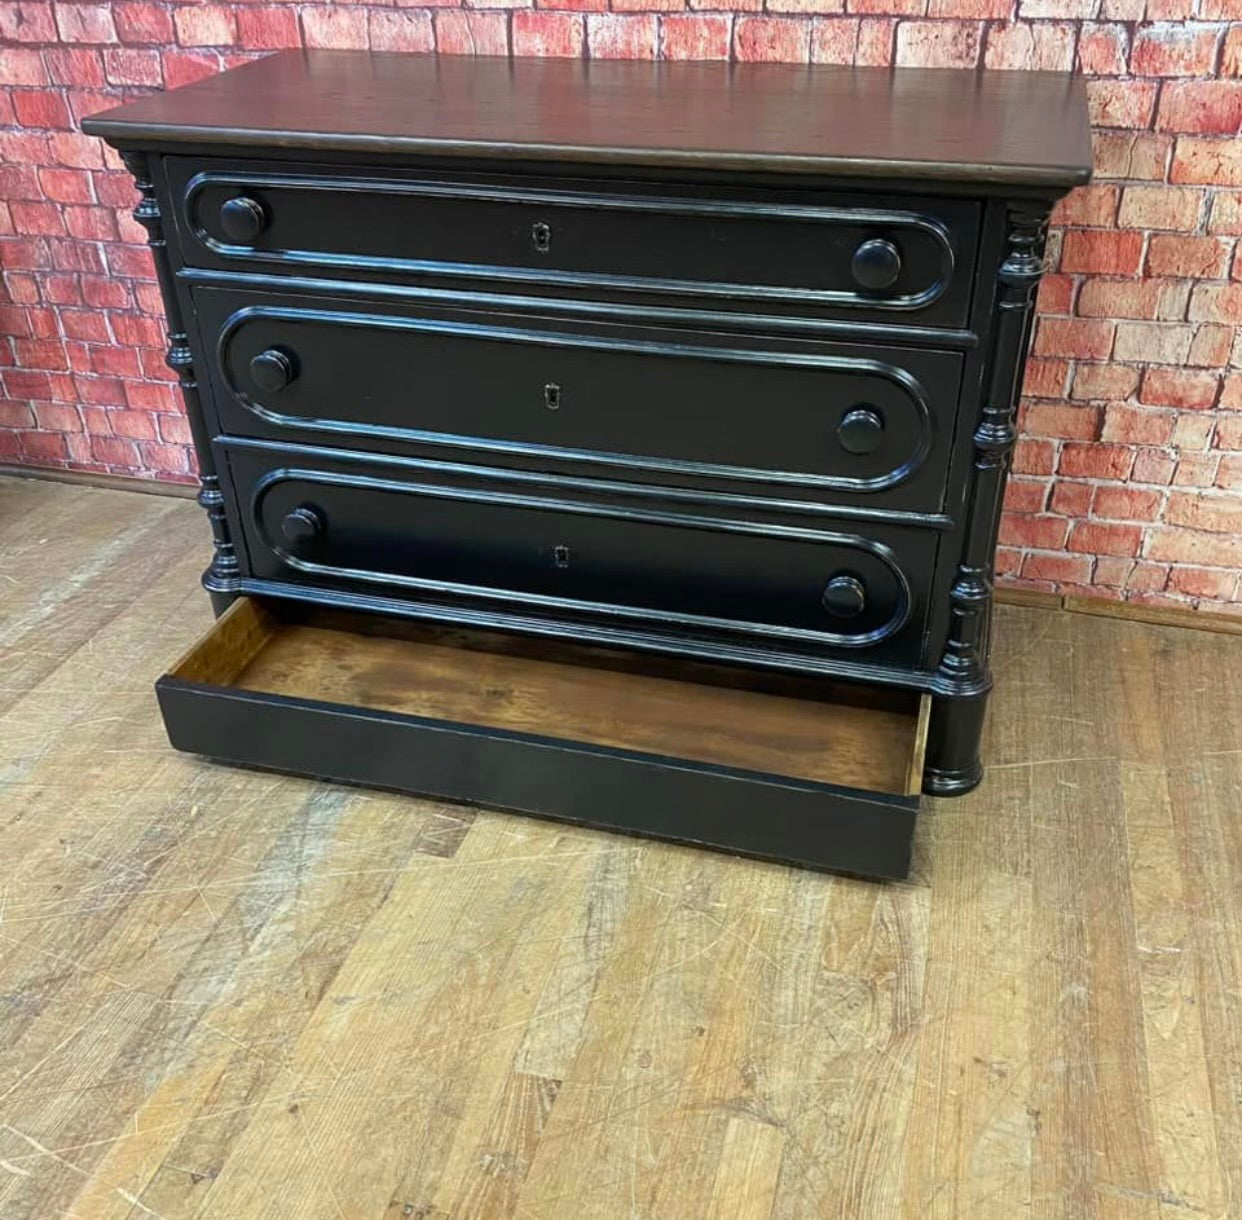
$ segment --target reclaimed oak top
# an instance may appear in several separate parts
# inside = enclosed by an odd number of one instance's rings
[[[151,95],[85,120],[83,130],[124,146],[205,145],[234,148],[261,146],[320,152],[493,158],[867,177],[919,176],[934,181],[1067,188],[1088,180],[1091,162],[1085,91],[1081,79],[1066,73],[750,64],[461,57],[356,51],[293,50],[170,91]]]

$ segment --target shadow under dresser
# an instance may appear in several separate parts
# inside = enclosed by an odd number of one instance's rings
[[[173,745],[225,761],[421,793],[871,876],[905,876],[920,792],[956,796],[979,783],[995,541],[1050,207],[1090,173],[1090,147],[1082,83],[1067,74],[476,58],[294,50],[95,116],[83,127],[117,147],[136,180],[168,319],[169,357],[185,397],[215,549],[203,580],[220,618],[156,686]]]

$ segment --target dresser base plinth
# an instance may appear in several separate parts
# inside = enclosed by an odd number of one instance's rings
[[[930,796],[949,797],[964,795],[977,787],[982,781],[984,774],[982,764],[976,761],[973,766],[953,771],[928,767],[925,773],[923,791]]]
[[[961,796],[973,790],[982,782],[984,770],[979,756],[988,701],[988,689],[967,695],[947,696],[933,696],[932,700],[922,792],[939,797]]]

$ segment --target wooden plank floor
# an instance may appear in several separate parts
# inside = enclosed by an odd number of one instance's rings
[[[223,769],[166,748],[151,681],[210,621],[197,578],[206,558],[206,524],[193,504],[137,494],[0,479],[0,1216],[5,1220],[259,1220],[392,1220],[511,1216],[528,1220],[974,1220],[1182,1220],[1242,1216],[1242,638],[1033,609],[1001,608],[987,785],[963,801],[929,803],[910,884],[882,886],[410,799]]]

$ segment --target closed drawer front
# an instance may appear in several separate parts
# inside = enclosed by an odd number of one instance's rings
[[[276,451],[238,441],[223,446],[235,486],[252,576],[262,579],[350,588],[375,594],[488,607],[506,613],[606,620],[641,630],[740,636],[786,648],[861,650],[896,664],[918,661],[926,588],[935,546],[926,532],[872,527],[865,536],[659,511],[625,497],[563,492],[553,481],[531,473],[446,470],[428,463],[342,460],[317,451]]]
[[[625,479],[683,485],[730,485],[738,493],[934,512],[942,506],[962,356],[949,352],[750,338],[743,345],[727,335],[465,311],[406,311],[346,301],[197,289],[195,296],[221,428],[228,433],[289,441],[316,440],[369,450],[451,456],[469,448],[528,462],[533,457],[583,465],[596,474],[609,467]]]
[[[978,211],[974,202],[842,195],[811,191],[759,191],[557,181],[413,177],[309,167],[281,171],[255,163],[226,163],[170,158],[169,170],[188,262],[211,266],[278,265],[305,274],[315,271],[372,278],[479,277],[562,292],[577,289],[604,295],[699,298],[698,304],[725,311],[884,318],[958,327],[966,322]]]

